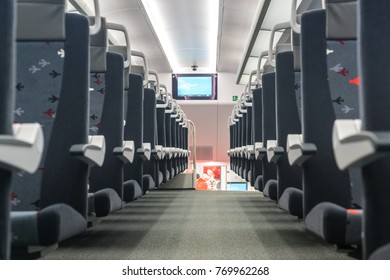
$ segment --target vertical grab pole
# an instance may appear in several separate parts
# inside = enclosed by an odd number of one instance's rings
[[[196,189],[196,177],[197,173],[196,164],[196,127],[194,123],[190,120],[187,120],[187,121],[192,127],[192,142],[193,152],[192,150],[193,166],[192,164],[193,168],[193,188]]]

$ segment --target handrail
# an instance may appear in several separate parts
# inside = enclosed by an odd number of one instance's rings
[[[283,23],[277,24],[273,26],[271,33],[270,40],[269,40],[268,59],[269,63],[274,67],[276,66],[275,59],[274,61],[273,54],[273,45],[275,32],[279,30],[287,29],[291,28],[290,22],[285,22]]]
[[[99,0],[94,0],[95,16],[95,21],[93,26],[90,26],[90,35],[94,35],[98,33],[100,30],[102,25],[100,9]]]
[[[145,54],[143,52],[132,50],[131,52],[131,56],[139,57],[143,59],[144,65],[144,83],[143,81],[144,86],[147,86],[148,80],[149,70],[148,65]]]
[[[131,53],[132,53],[131,49],[130,40],[127,30],[124,25],[108,22],[107,25],[107,29],[119,31],[124,33],[125,38],[126,42],[126,48],[127,58],[125,62],[124,63],[124,68],[129,68],[131,72]]]
[[[269,50],[261,52],[257,65],[257,75],[258,81],[260,84],[261,78],[261,77],[263,70],[261,68],[261,62],[264,57],[268,57],[269,52],[267,51]]]
[[[156,88],[156,98],[160,97],[160,85],[158,73],[154,70],[150,70],[148,71],[149,75],[155,76],[157,85]]]
[[[300,34],[301,32],[301,26],[297,21],[297,0],[292,0],[291,7],[291,12],[290,25],[294,32]]]
[[[193,129],[192,130],[192,142],[193,152],[192,150],[193,166],[192,170],[193,172],[193,188],[196,189],[196,177],[197,173],[196,160],[196,127],[194,123],[190,120],[187,120],[187,122],[191,125]]]

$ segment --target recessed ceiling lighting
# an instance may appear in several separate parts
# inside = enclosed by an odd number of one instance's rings
[[[142,0],[142,3],[165,54],[174,73],[182,72],[184,69],[189,67],[189,65],[179,65],[174,46],[172,44],[172,40],[170,37],[168,28],[166,26],[166,22],[163,17],[161,4],[162,6],[165,1],[153,0]],[[210,72],[216,72],[216,68],[218,36],[219,10],[219,0],[210,0],[202,2],[208,5],[204,8],[207,13],[206,17],[208,21],[207,25],[208,27],[208,35],[207,35],[209,54],[208,52],[209,59],[207,67],[199,67],[199,70]]]

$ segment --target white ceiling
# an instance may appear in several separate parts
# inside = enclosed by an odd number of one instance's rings
[[[216,63],[218,72],[224,72],[236,74],[237,80],[241,84],[245,84],[251,71],[255,69],[260,53],[268,48],[270,32],[274,24],[289,21],[291,0],[180,0],[158,0],[159,14],[166,30],[168,30],[170,43],[182,72],[191,71],[190,65],[199,65],[199,72],[206,67],[210,52],[208,49],[210,44],[207,36],[208,22],[207,1],[219,1],[219,15],[218,43]],[[125,25],[129,33],[132,49],[144,52],[148,60],[150,69],[154,69],[159,73],[171,73],[172,69],[165,53],[149,19],[141,0],[100,0],[101,13],[108,21]],[[260,29],[255,30],[254,26],[259,23],[261,9],[267,9],[266,15],[261,19],[261,25]],[[111,35],[120,43],[124,43],[122,37],[115,33]],[[93,0],[75,0],[85,2],[89,7],[93,7]],[[276,35],[275,42],[279,39],[281,33]]]
[[[170,40],[179,64],[183,71],[191,71],[190,65],[198,65],[200,71],[207,66],[207,61],[209,54],[207,32],[208,27],[206,23],[207,11],[206,7],[207,1],[219,1],[217,0],[159,0],[158,4],[161,8],[161,16],[167,28],[172,29]],[[168,73],[172,72],[170,65],[143,7],[141,0],[100,0],[101,13],[108,21],[125,25],[129,33],[132,49],[144,52],[148,59],[149,67],[160,73]],[[217,72],[236,73],[245,47],[258,4],[261,0],[219,0],[220,8],[219,22],[223,24],[219,28],[217,59]],[[112,34],[119,43],[124,43],[122,36],[118,34]],[[93,9],[93,0],[84,0],[89,7]]]

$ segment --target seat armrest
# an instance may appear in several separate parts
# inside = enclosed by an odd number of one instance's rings
[[[237,157],[237,148],[234,148],[231,150],[233,157]]]
[[[287,138],[287,150],[288,158],[290,165],[301,165],[310,158],[316,154],[317,150],[316,146],[314,144],[308,143],[303,143],[302,136],[302,134],[290,134]]]
[[[240,146],[240,157],[242,158],[246,158],[246,154],[247,150],[246,151],[247,147],[246,146],[242,146],[241,148]]]
[[[261,159],[260,156],[260,151],[262,147],[263,149],[263,143],[261,142],[256,142],[254,146],[255,156],[255,158],[256,160]]]
[[[120,159],[125,163],[128,162],[132,163],[134,159],[135,149],[134,145],[134,141],[123,141],[123,146],[121,147],[115,147],[113,150],[114,155],[118,157]]]
[[[254,160],[255,158],[255,150],[254,145],[247,145],[247,159],[250,160]]]
[[[173,155],[173,148],[171,147],[167,147],[165,148],[166,152],[166,158],[168,159],[172,159]]]
[[[152,154],[155,159],[157,160],[161,160],[163,157],[163,153],[162,148],[164,148],[160,145],[155,145],[155,149],[152,150]]]
[[[235,150],[235,157],[238,158],[240,157],[240,149],[241,148],[237,147],[233,150]]]
[[[0,135],[0,166],[8,170],[21,170],[32,174],[38,168],[40,163],[44,145],[44,138],[41,126],[37,123],[33,123],[29,124],[13,124],[13,135]]]
[[[334,124],[332,138],[334,153],[337,165],[342,171],[350,167],[361,167],[390,154],[390,132],[384,131],[379,132],[365,131],[361,131],[361,120],[336,120]]]
[[[256,159],[263,160],[267,155],[267,151],[266,146],[265,148],[262,142],[258,142],[256,143],[255,144],[255,149],[256,155]]]
[[[137,151],[138,157],[139,155],[142,160],[150,160],[151,158],[151,144],[149,143],[143,143],[141,148],[138,148]]]
[[[267,156],[268,162],[272,162],[277,163],[277,161],[281,158],[284,153],[284,148],[282,147],[277,146],[277,141],[275,140],[268,140],[267,143]]]
[[[76,144],[71,146],[70,151],[71,155],[74,156],[84,162],[91,166],[97,165],[98,166],[102,166],[105,156],[106,146],[105,139],[103,135],[94,135],[88,137],[88,144]]]
[[[177,158],[178,156],[178,148],[174,147],[172,149],[173,158]]]

